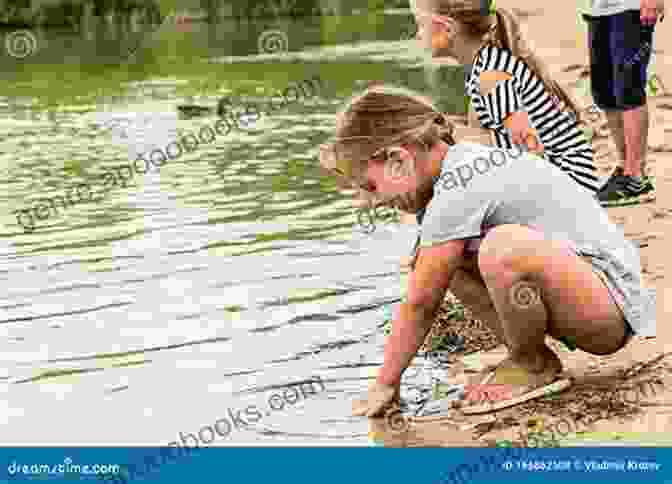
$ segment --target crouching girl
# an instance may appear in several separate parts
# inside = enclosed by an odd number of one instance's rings
[[[597,355],[616,353],[655,316],[655,303],[642,285],[639,254],[620,229],[613,224],[589,191],[583,189],[558,167],[538,157],[515,149],[510,151],[471,143],[457,143],[452,137],[453,127],[428,99],[401,88],[376,85],[353,99],[338,117],[334,142],[321,148],[321,165],[385,203],[411,214],[426,210],[417,262],[408,280],[407,298],[392,324],[392,330],[385,347],[383,366],[365,401],[354,411],[356,415],[376,416],[398,397],[401,377],[422,344],[448,289],[473,311],[475,317],[487,324],[508,350],[508,357],[479,374],[479,383],[509,384],[514,390],[484,411],[501,408],[535,397],[541,389],[559,379],[563,369],[560,359],[545,343],[545,336],[573,339],[581,350]]]

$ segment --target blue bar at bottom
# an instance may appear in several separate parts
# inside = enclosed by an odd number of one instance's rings
[[[672,482],[672,448],[592,447],[549,449],[505,448],[461,449],[457,448],[405,449],[372,448],[238,447],[181,448],[173,447],[150,448],[1,448],[4,466],[0,475],[1,482],[81,480],[116,483],[146,482],[169,483],[273,483],[290,482],[294,484],[363,483],[446,484],[489,483],[496,479],[497,484],[527,482],[547,484],[573,482],[603,482],[612,484],[642,479],[652,483]]]

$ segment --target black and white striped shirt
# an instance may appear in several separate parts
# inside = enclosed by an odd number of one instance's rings
[[[479,51],[466,84],[466,90],[478,119],[483,127],[494,131],[496,143],[499,148],[510,149],[514,146],[509,133],[503,123],[510,114],[524,109],[528,113],[531,124],[535,128],[544,147],[543,157],[563,170],[579,184],[594,193],[599,189],[599,181],[594,163],[594,152],[590,143],[579,128],[576,119],[567,112],[563,112],[551,92],[546,90],[540,78],[520,59],[512,55],[510,51],[487,45]],[[485,71],[503,71],[512,75],[511,79],[498,82],[492,92],[484,96],[480,94],[480,74]]]

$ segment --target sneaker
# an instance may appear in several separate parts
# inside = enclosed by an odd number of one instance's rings
[[[621,167],[616,167],[612,172],[605,183],[601,186],[599,190],[600,192],[608,190],[615,183],[619,184],[618,179],[624,175],[624,169]]]
[[[613,172],[611,176],[598,193],[598,199],[602,206],[606,207],[630,205],[642,203],[656,199],[654,194],[655,188],[650,177],[642,177],[640,183],[636,183],[633,177],[629,176],[623,175],[623,169],[619,167]]]

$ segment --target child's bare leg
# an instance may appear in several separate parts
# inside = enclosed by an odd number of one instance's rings
[[[501,321],[511,360],[516,367],[525,370],[530,386],[537,387],[550,382],[562,368],[559,359],[545,344],[544,339],[546,332],[556,338],[567,336],[574,337],[579,348],[592,354],[609,354],[619,350],[625,337],[625,327],[622,315],[598,276],[594,273],[590,264],[568,250],[562,243],[546,239],[539,233],[518,225],[504,225],[489,231],[480,247],[478,265]]]
[[[487,289],[482,279],[479,274],[472,271],[465,267],[461,267],[456,272],[453,278],[449,289],[452,294],[469,309],[476,319],[482,321],[489,329],[495,333],[499,342],[506,345],[506,342],[501,322],[493,304]]]

